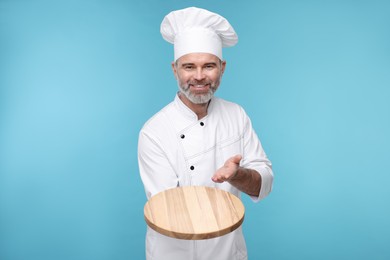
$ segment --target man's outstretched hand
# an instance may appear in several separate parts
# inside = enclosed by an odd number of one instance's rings
[[[241,161],[242,157],[241,155],[235,155],[227,160],[224,165],[215,172],[211,179],[217,183],[222,183],[226,181],[241,191],[246,193],[251,196],[255,196],[255,197],[259,196],[261,185],[261,176],[256,170],[245,168],[239,166]]]
[[[242,156],[240,155],[235,155],[227,160],[223,166],[216,171],[212,177],[212,181],[219,183],[220,183],[231,180],[233,178],[234,178],[237,173]]]

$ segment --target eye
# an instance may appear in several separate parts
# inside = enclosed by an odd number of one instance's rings
[[[215,68],[215,65],[211,64],[209,64],[204,67],[208,70],[211,70]]]
[[[188,71],[193,69],[194,67],[191,65],[186,65],[185,64],[184,69]]]

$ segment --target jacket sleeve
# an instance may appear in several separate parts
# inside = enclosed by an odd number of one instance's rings
[[[261,184],[259,196],[255,197],[251,196],[251,198],[255,203],[266,197],[272,190],[273,178],[272,164],[264,151],[260,141],[252,126],[250,119],[244,112],[244,120],[243,143],[243,159],[241,162],[241,167],[249,168],[257,171],[261,176]]]
[[[141,130],[139,137],[138,148],[138,159],[140,174],[145,189],[146,195],[148,199],[159,192],[167,189],[177,187],[178,183],[178,178],[171,163],[170,163],[162,146],[159,144],[158,139],[154,138]]]

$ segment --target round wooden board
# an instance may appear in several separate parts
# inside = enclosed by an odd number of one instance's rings
[[[145,222],[154,230],[164,235],[174,238],[192,240],[208,239],[224,235],[238,228],[242,223],[244,219],[245,208],[240,199],[228,192],[216,188],[200,186],[186,186],[166,190],[155,195],[145,204],[144,211]]]

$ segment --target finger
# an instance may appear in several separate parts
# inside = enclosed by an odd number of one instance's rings
[[[231,158],[231,161],[237,164],[239,164],[242,158],[243,157],[239,154],[236,155]]]
[[[212,181],[217,183],[221,183],[224,181],[221,181],[218,177],[214,177],[213,175],[212,180]]]
[[[216,176],[215,174],[212,178],[212,181],[219,183],[221,183],[227,180],[226,179],[224,176],[216,174]]]

